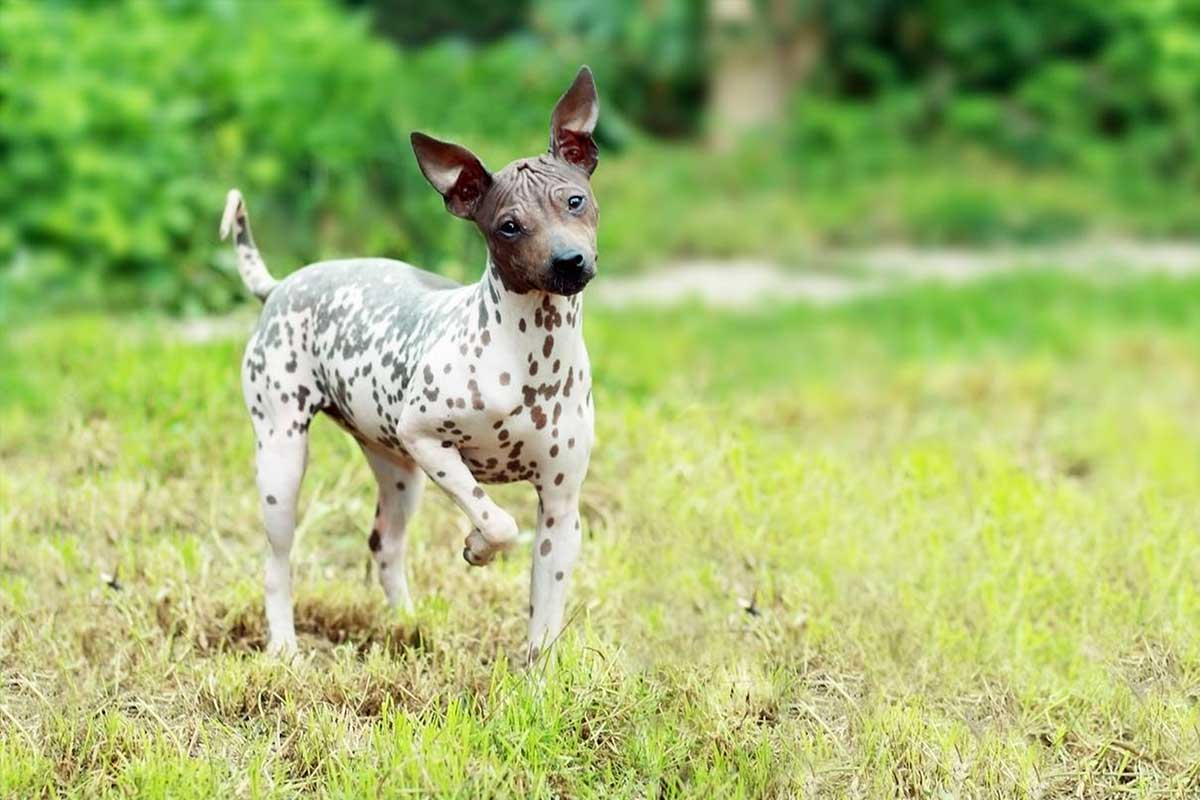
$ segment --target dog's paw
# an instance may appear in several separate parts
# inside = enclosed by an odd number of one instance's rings
[[[468,538],[463,550],[463,558],[470,566],[479,567],[486,566],[490,561],[493,556],[492,554],[484,555],[479,553],[472,548],[471,537],[479,534],[476,529]]]
[[[469,565],[477,567],[487,566],[502,548],[489,543],[484,537],[480,530],[476,528],[466,538],[462,555]]]
[[[472,566],[484,566],[490,563],[498,553],[510,547],[517,537],[518,529],[515,520],[510,516],[505,514],[503,519],[491,526],[486,536],[479,528],[474,528],[466,538],[463,553],[464,559]]]
[[[268,644],[266,650],[267,655],[274,658],[278,658],[282,660],[289,660],[297,656],[299,652],[298,643],[294,635],[289,637],[280,637],[272,639]]]

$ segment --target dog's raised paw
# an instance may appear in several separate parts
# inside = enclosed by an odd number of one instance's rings
[[[478,529],[473,529],[466,539],[462,555],[469,565],[477,567],[485,566],[492,561],[498,549],[489,543]]]

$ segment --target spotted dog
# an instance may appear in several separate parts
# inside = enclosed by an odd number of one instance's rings
[[[487,241],[488,260],[480,281],[464,286],[398,261],[375,258],[328,261],[308,265],[279,282],[270,276],[251,235],[243,198],[236,189],[229,192],[221,227],[222,238],[234,233],[238,267],[247,288],[265,304],[242,361],[242,386],[257,441],[256,470],[268,542],[265,587],[270,653],[295,652],[289,556],[294,537],[297,497],[306,466],[308,430],[316,415],[325,413],[358,441],[378,483],[378,503],[368,543],[390,605],[412,608],[404,561],[406,527],[417,507],[426,474],[452,498],[473,524],[462,552],[469,565],[484,566],[519,535],[515,519],[490,499],[482,484],[531,481],[540,497],[532,566],[528,659],[532,661],[562,627],[567,585],[581,546],[579,499],[593,441],[594,410],[588,357],[582,335],[582,291],[596,273],[598,209],[589,184],[598,156],[593,134],[599,112],[592,73],[584,66],[552,112],[549,151],[491,173],[468,149],[415,132],[410,139],[420,168],[452,214],[474,222]]]

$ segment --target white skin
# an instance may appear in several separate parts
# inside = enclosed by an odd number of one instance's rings
[[[512,516],[492,501],[482,484],[528,480],[539,493],[539,519],[532,560],[528,658],[533,661],[561,632],[570,577],[581,548],[579,498],[593,442],[594,415],[589,362],[583,340],[580,290],[594,272],[596,214],[586,178],[595,164],[589,138],[597,116],[591,75],[583,70],[554,112],[551,154],[515,163],[493,177],[479,171],[487,183],[463,200],[461,174],[484,169],[467,151],[428,139],[414,142],[423,170],[456,214],[473,219],[488,233],[500,217],[520,213],[529,238],[512,242],[499,266],[490,260],[479,283],[458,287],[400,262],[370,259],[313,264],[277,283],[267,273],[251,238],[240,195],[231,191],[222,228],[236,230],[239,267],[250,289],[267,303],[243,362],[243,389],[257,438],[257,477],[267,534],[266,601],[270,653],[295,653],[290,566],[298,495],[307,460],[307,433],[314,416],[324,411],[359,441],[378,483],[378,506],[369,542],[389,605],[412,609],[404,560],[406,529],[417,508],[425,473],[453,499],[474,526],[463,548],[467,562],[481,567],[514,542],[519,530]],[[479,209],[483,194],[493,203],[491,211]]]
[[[500,291],[498,309],[504,322],[526,320],[524,332],[515,324],[495,327],[481,359],[469,347],[467,357],[461,356],[459,339],[449,338],[431,350],[428,360],[441,365],[442,378],[436,382],[455,397],[471,397],[472,380],[484,410],[456,419],[460,447],[443,447],[445,406],[421,413],[411,406],[402,423],[401,436],[408,451],[427,474],[452,497],[476,528],[466,542],[468,561],[484,565],[515,540],[518,528],[511,516],[493,502],[467,466],[464,457],[485,463],[494,457],[502,469],[517,443],[521,444],[520,460],[535,472],[530,478],[539,491],[540,509],[531,574],[531,614],[528,652],[531,661],[561,630],[569,578],[580,553],[579,492],[586,473],[593,439],[594,412],[590,398],[590,371],[576,299]],[[560,385],[554,398],[545,402],[545,418],[526,407],[527,388]],[[548,305],[566,321],[549,334],[532,322]]]

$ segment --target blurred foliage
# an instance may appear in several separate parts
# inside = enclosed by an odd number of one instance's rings
[[[292,3],[284,26],[274,4],[204,2],[126,3],[87,7],[12,3],[0,10],[0,101],[0,149],[5,167],[0,186],[0,293],[10,305],[32,296],[51,302],[59,295],[73,304],[138,302],[171,308],[221,308],[244,296],[226,247],[218,249],[215,232],[225,190],[236,184],[246,193],[258,237],[277,275],[317,256],[368,252],[400,256],[436,266],[446,260],[476,264],[482,254],[468,227],[445,218],[440,201],[415,168],[408,142],[409,131],[439,120],[438,135],[468,139],[487,158],[487,143],[542,149],[550,109],[575,69],[525,40],[513,39],[479,52],[451,43],[414,51],[399,50],[370,35],[366,18],[320,2]]]
[[[597,54],[605,69],[605,92],[620,99],[620,110],[646,131],[659,136],[676,137],[695,132],[701,121],[707,91],[709,60],[706,44],[707,4],[698,0],[665,0],[648,4],[642,0],[613,0],[599,4],[585,0],[535,0],[536,25],[565,52]]]
[[[445,38],[460,38],[476,42],[486,42],[517,31],[524,27],[530,4],[529,0],[456,0],[452,3],[433,3],[422,0],[343,0],[352,8],[368,9],[377,30],[403,45],[419,45]]]
[[[807,93],[848,100],[878,101],[899,94],[912,100],[901,134],[918,139],[938,130],[987,145],[1030,166],[1095,167],[1112,158],[1108,144],[1120,143],[1123,168],[1200,183],[1200,4],[1188,0],[1060,0],[1049,4],[1032,0],[989,0],[985,2],[880,0],[847,3],[831,0],[758,0],[759,16],[777,47],[800,40],[817,41],[814,73],[808,79]]]
[[[697,0],[587,2],[546,0],[427,7],[404,0],[297,0],[282,25],[276,4],[199,0],[34,3],[15,0],[0,7],[0,316],[25,306],[146,305],[183,311],[220,309],[245,300],[229,251],[214,236],[225,190],[237,184],[246,194],[259,243],[277,276],[319,257],[370,254],[402,258],[463,278],[477,271],[484,252],[470,225],[449,219],[415,167],[406,136],[415,129],[464,142],[494,167],[544,148],[549,109],[581,62],[594,67],[602,91],[602,165],[595,178],[604,209],[601,243],[607,269],[629,269],[672,258],[758,256],[797,262],[820,246],[896,241],[966,244],[1046,240],[1095,232],[1139,236],[1193,235],[1200,232],[1200,210],[1192,199],[1200,179],[1200,4],[1180,0],[1034,1],[750,0],[757,12],[741,24],[708,16],[711,4]],[[773,53],[795,85],[794,101],[773,126],[749,133],[729,150],[712,150],[702,140],[708,88],[723,65],[727,32],[758,53]]]

